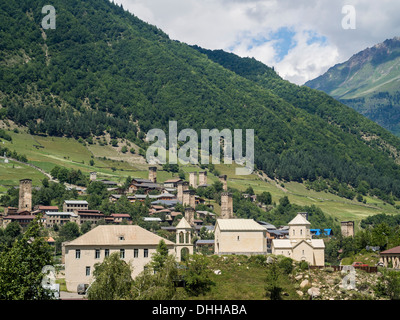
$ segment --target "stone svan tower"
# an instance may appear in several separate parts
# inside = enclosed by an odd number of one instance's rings
[[[154,183],[157,183],[157,167],[149,167],[149,180]]]
[[[221,218],[224,219],[233,219],[233,202],[232,193],[226,192],[222,192],[221,195]]]
[[[30,211],[32,211],[32,180],[30,179],[22,179],[21,181],[20,179],[19,192],[19,208],[18,206],[19,211],[25,210]]]

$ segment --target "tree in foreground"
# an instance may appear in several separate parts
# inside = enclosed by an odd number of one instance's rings
[[[197,296],[204,293],[208,292],[215,283],[210,279],[211,271],[208,267],[207,260],[205,256],[196,254],[194,255],[190,255],[185,262],[186,266],[185,279],[185,289],[188,294],[192,296]]]
[[[42,271],[45,266],[53,267],[52,249],[43,236],[42,232],[43,230],[40,221],[40,216],[33,220],[21,238],[15,241],[10,249],[0,253],[0,300],[43,300],[52,299],[54,296],[52,291],[43,287],[42,284],[45,275]]]
[[[391,300],[400,300],[400,271],[390,270],[383,268],[381,269],[382,275],[379,279],[375,288],[375,292],[379,298],[380,297],[388,298]]]
[[[131,291],[133,283],[131,266],[119,257],[119,253],[116,252],[105,258],[103,262],[96,264],[93,274],[95,279],[89,288],[87,294],[89,300],[120,300],[129,299],[131,295]]]
[[[156,253],[154,255],[153,253],[151,264],[152,267],[156,272],[162,269],[168,257],[168,248],[164,240],[160,240],[160,241],[156,249]]]
[[[154,262],[147,265],[142,273],[138,275],[135,279],[132,292],[132,298],[136,300],[172,300],[183,299],[182,291],[178,291],[175,285],[176,281],[180,279],[178,265],[173,255],[167,255],[163,261],[163,267],[157,270],[152,267]]]
[[[270,263],[267,268],[266,285],[265,284],[266,295],[272,300],[281,300],[281,293],[283,289],[280,282],[281,282],[282,272],[281,268],[279,266],[277,261],[273,261],[275,262]]]

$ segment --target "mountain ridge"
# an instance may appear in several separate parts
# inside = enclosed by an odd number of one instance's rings
[[[166,129],[170,120],[178,120],[178,130],[189,128],[199,131],[203,128],[214,129],[255,128],[255,160],[257,168],[272,177],[292,181],[314,180],[320,178],[336,179],[355,188],[363,180],[385,193],[400,197],[400,168],[397,164],[400,140],[354,111],[321,92],[292,84],[282,79],[270,68],[252,59],[243,59],[220,52],[224,57],[219,62],[208,53],[171,39],[159,29],[143,22],[120,7],[105,0],[88,0],[83,3],[75,0],[54,0],[53,4],[57,11],[57,30],[41,30],[40,23],[43,16],[40,10],[46,1],[23,0],[19,2],[11,0],[0,4],[2,36],[0,62],[0,117],[11,119],[19,125],[28,127],[30,133],[88,139],[108,133],[111,137],[126,139],[146,150],[145,133],[154,128]],[[227,66],[227,60],[239,62],[239,67]],[[365,136],[376,138],[367,140]]]
[[[360,113],[396,135],[400,136],[400,93],[399,89],[400,73],[400,36],[395,38],[386,40],[370,48],[365,49],[354,55],[348,60],[332,67],[324,74],[304,84],[311,88],[324,91],[341,102],[351,107]]]

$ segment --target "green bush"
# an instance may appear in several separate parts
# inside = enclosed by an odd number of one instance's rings
[[[278,264],[279,266],[285,274],[290,274],[293,270],[293,260],[290,258],[286,257],[282,259],[278,262]]]
[[[309,265],[307,261],[301,261],[299,265],[300,269],[301,270],[303,271],[309,268]]]

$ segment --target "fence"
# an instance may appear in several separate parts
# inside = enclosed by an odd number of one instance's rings
[[[374,266],[354,266],[355,269],[366,271],[368,273],[375,273],[378,271],[378,267]],[[342,265],[340,266],[329,266],[329,268],[331,268],[335,271],[340,271],[342,270],[344,266]],[[327,268],[326,266],[310,266],[310,269],[322,269]]]

